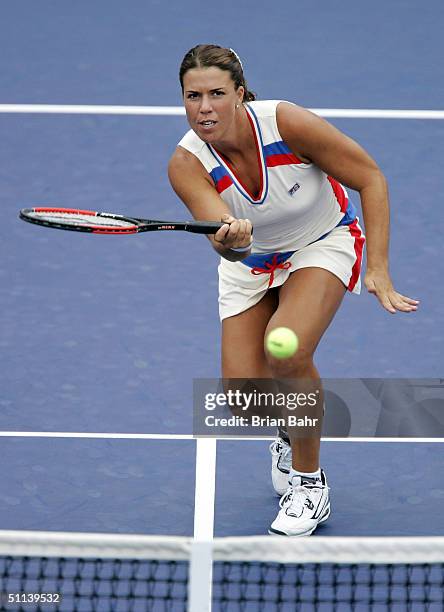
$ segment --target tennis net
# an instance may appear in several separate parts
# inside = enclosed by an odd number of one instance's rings
[[[442,612],[444,608],[444,537],[372,538],[313,537],[293,539],[274,537],[215,538],[211,543],[193,543],[192,538],[125,535],[2,531],[0,535],[0,610],[20,612],[114,612],[208,612],[312,612],[383,611]],[[202,598],[195,595],[200,591],[207,594]]]

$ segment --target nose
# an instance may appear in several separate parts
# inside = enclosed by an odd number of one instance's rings
[[[201,113],[206,114],[210,113],[212,110],[211,100],[210,100],[209,96],[203,95],[201,99],[200,109],[199,109]]]

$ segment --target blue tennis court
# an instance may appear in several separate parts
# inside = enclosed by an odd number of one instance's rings
[[[348,296],[317,351],[317,365],[324,378],[441,379],[444,335],[442,323],[442,238],[444,219],[441,205],[444,125],[444,80],[442,31],[444,5],[436,0],[421,6],[412,1],[319,3],[313,7],[284,0],[273,11],[254,2],[215,4],[107,1],[67,3],[24,0],[4,6],[0,35],[2,42],[0,102],[0,200],[2,211],[1,373],[0,418],[2,469],[0,473],[0,529],[193,536],[202,508],[195,508],[196,441],[193,437],[193,380],[220,376],[220,326],[217,308],[217,258],[204,237],[175,233],[120,237],[53,232],[19,222],[18,209],[40,204],[114,211],[147,218],[186,218],[190,216],[169,186],[166,169],[170,155],[188,127],[181,106],[178,67],[185,51],[199,42],[212,42],[233,47],[243,60],[249,86],[262,99],[287,99],[317,111],[370,151],[389,181],[391,200],[391,273],[398,290],[422,301],[417,314],[389,316],[364,289],[360,297]],[[444,437],[324,441],[321,458],[332,488],[332,517],[315,533],[321,536],[443,536],[444,494]],[[269,440],[217,440],[213,523],[208,528],[216,537],[264,535],[279,506],[270,483]],[[413,119],[405,111],[420,111]]]

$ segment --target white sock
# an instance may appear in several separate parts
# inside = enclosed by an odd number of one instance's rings
[[[289,482],[291,482],[293,477],[296,476],[306,477],[318,480],[321,480],[321,470],[319,467],[317,471],[309,473],[307,472],[303,472],[296,470],[292,467],[290,470],[289,478]]]

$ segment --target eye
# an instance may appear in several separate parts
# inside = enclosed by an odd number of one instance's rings
[[[226,94],[222,91],[216,91],[214,92],[213,92],[215,96],[222,96]]]
[[[188,93],[187,95],[187,99],[193,99],[197,98],[197,94],[192,92],[193,93]]]

